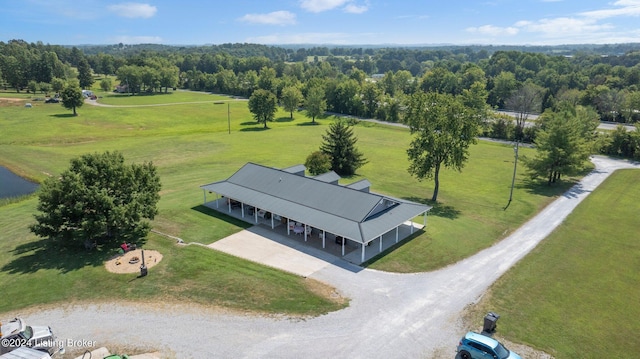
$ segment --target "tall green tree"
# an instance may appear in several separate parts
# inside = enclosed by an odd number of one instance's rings
[[[429,93],[418,92],[411,96],[406,113],[405,120],[410,127],[411,133],[415,135],[407,151],[410,162],[408,171],[420,180],[425,178],[434,179],[434,188],[432,200],[436,202],[440,187],[439,175],[442,166],[460,171],[469,157],[469,146],[476,143],[479,132],[479,123],[477,110],[465,106],[461,100],[449,94]]]
[[[539,120],[542,121],[542,128],[538,133],[536,139],[536,155],[532,158],[523,156],[523,162],[528,169],[532,178],[542,177],[547,179],[549,185],[558,181],[562,175],[574,175],[582,170],[592,151],[592,141],[599,123],[597,114],[591,110],[586,109],[580,106],[576,107],[562,106],[561,108],[551,111],[546,111]]]
[[[253,115],[254,119],[259,123],[263,123],[265,128],[267,128],[267,121],[273,121],[275,114],[277,111],[277,97],[270,91],[262,89],[256,89],[249,99],[248,105],[250,111]]]
[[[73,111],[73,115],[77,117],[77,113],[76,109],[82,106],[84,102],[84,99],[81,88],[75,82],[65,86],[61,93],[62,102],[62,106]]]
[[[290,112],[290,118],[293,119],[293,111],[297,110],[299,106],[303,99],[303,96],[299,88],[295,86],[287,86],[282,91],[282,100],[283,106],[286,111]]]
[[[363,155],[356,147],[357,139],[354,134],[352,128],[342,121],[336,121],[330,125],[325,135],[322,136],[323,140],[320,151],[331,157],[331,169],[340,175],[348,176],[354,174],[358,168],[359,168],[368,162]]]
[[[151,162],[140,164],[126,164],[123,155],[118,152],[106,152],[101,154],[86,154],[71,160],[70,167],[58,176],[51,177],[45,180],[39,192],[39,201],[37,207],[39,213],[35,215],[36,223],[30,226],[30,230],[39,237],[47,238],[67,246],[80,245],[91,243],[101,243],[138,242],[148,234],[150,227],[148,220],[153,220],[157,212],[157,203],[160,198],[159,193],[161,186],[155,166]]]
[[[310,88],[306,97],[305,102],[305,108],[307,112],[308,116],[312,116],[312,123],[315,123],[315,117],[322,115],[326,111],[327,103],[326,103],[324,90],[320,86],[315,86]]]
[[[323,152],[319,151],[315,151],[308,156],[304,164],[310,174],[316,176],[327,172],[331,170],[331,156]]]
[[[92,85],[94,83],[94,79],[92,75],[92,71],[90,66],[88,62],[84,56],[79,59],[80,60],[77,66],[78,72],[78,76],[79,84],[82,89],[89,89]]]

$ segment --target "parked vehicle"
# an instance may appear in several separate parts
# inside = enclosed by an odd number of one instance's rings
[[[28,326],[22,318],[16,318],[6,323],[0,325],[0,354],[8,353],[22,347],[26,347],[42,351],[47,353],[53,357],[59,354],[64,354],[65,349],[61,341],[57,340],[50,327],[42,326]]]
[[[462,359],[522,359],[519,355],[510,351],[499,342],[493,338],[473,332],[468,332],[460,341],[457,350],[457,358]]]
[[[46,352],[26,347],[21,347],[10,352],[0,355],[0,359],[52,359],[50,355]]]
[[[46,98],[45,103],[58,103],[60,102],[59,98],[51,97],[47,99]]]

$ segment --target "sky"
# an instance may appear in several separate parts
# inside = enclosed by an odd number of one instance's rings
[[[61,45],[157,43],[168,45],[199,45],[231,43],[344,45],[542,45],[619,43],[640,42],[640,0],[488,0],[287,0],[142,0],[138,1],[62,0],[0,0],[0,42],[15,39]]]

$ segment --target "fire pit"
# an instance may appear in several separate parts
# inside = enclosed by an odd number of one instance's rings
[[[129,264],[135,264],[139,262],[140,262],[140,258],[136,256],[132,257],[129,261]]]

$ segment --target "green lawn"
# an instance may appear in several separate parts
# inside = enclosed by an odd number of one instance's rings
[[[582,203],[556,231],[496,283],[485,298],[489,298],[474,309],[475,317],[480,317],[489,310],[500,313],[499,332],[512,341],[525,343],[550,353],[559,359],[568,358],[636,358],[640,349],[640,258],[638,207],[640,200],[640,170],[620,170],[615,173]]]
[[[319,147],[328,124],[333,118],[316,119],[317,125],[310,125],[310,119],[297,112],[293,121],[286,112],[279,111],[267,130],[254,122],[245,101],[231,101],[229,107],[211,102],[200,103],[202,97],[216,99],[215,95],[185,92],[154,96],[120,96],[110,99],[122,105],[149,104],[150,99],[180,98],[179,102],[196,102],[166,106],[113,108],[85,105],[78,109],[79,116],[75,117],[60,105],[37,103],[30,109],[19,106],[3,107],[0,119],[0,162],[20,174],[38,181],[68,168],[69,159],[84,153],[108,150],[120,150],[129,162],[152,161],[157,167],[163,186],[158,216],[153,224],[155,229],[182,238],[188,242],[211,243],[242,228],[246,225],[202,209],[202,193],[200,185],[226,178],[248,161],[276,167],[285,167],[304,162],[307,155]],[[370,264],[372,268],[404,272],[425,271],[445,266],[489,246],[512,231],[561,193],[568,186],[549,187],[528,181],[520,168],[512,205],[506,210],[513,168],[513,152],[510,146],[485,142],[471,148],[471,159],[462,173],[442,171],[439,202],[428,215],[428,228],[381,259]],[[226,291],[213,286],[201,287],[186,274],[172,273],[175,279],[154,283],[155,277],[149,276],[149,289],[113,290],[119,296],[136,299],[142,295],[157,299],[170,292],[181,300],[182,287],[202,292],[194,300],[224,303],[237,308],[293,313],[321,313],[339,308],[344,304],[334,303],[306,290],[308,285],[302,279],[220,254],[204,254],[200,248],[177,249],[152,236],[149,243],[167,252],[165,269],[195,266],[201,275],[224,278],[235,270],[237,293],[256,291],[256,280],[263,282],[263,293],[283,293],[274,297],[259,295],[263,302],[257,303],[247,295],[228,300]],[[44,253],[31,243],[42,243],[28,231],[37,201],[32,198],[21,202],[0,206],[0,250],[0,288],[12,287],[12,294],[17,296],[34,290],[36,278],[58,288],[52,294],[29,299],[30,302],[8,302],[0,311],[70,298],[108,298],[111,287],[122,285],[126,280],[104,272],[100,264],[102,258],[91,258],[88,267],[75,266],[72,271],[52,265],[56,260],[67,261],[62,253],[42,264]],[[369,161],[354,177],[342,180],[346,183],[365,177],[371,180],[373,191],[422,202],[431,197],[432,183],[418,181],[408,175],[406,150],[411,138],[406,129],[362,123],[355,128],[359,147]],[[96,283],[107,284],[104,291],[80,294],[73,288],[82,278],[88,291]],[[203,262],[190,263],[196,252]],[[225,261],[230,264],[215,266],[208,264]],[[300,300],[300,293],[306,293],[308,299]],[[522,149],[521,154],[533,153],[530,149]],[[177,290],[160,290],[174,285]],[[265,272],[264,277],[256,276],[256,272]]]

